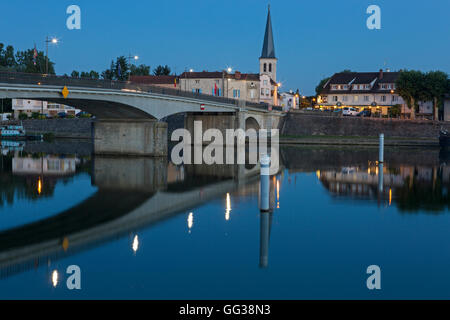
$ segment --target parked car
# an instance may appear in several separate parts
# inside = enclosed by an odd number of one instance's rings
[[[66,118],[67,114],[64,112],[60,112],[57,114],[58,118]]]
[[[351,107],[344,107],[342,113],[343,116],[355,116],[359,113],[358,112],[355,108]]]
[[[369,110],[364,110],[360,112],[356,115],[359,117],[370,117],[371,115],[371,111]]]

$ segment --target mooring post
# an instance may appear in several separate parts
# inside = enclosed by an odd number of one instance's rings
[[[268,212],[269,210],[269,202],[270,184],[269,179],[270,181],[270,174],[269,176],[270,168],[270,157],[265,154],[260,156],[260,211],[263,212]]]
[[[379,163],[383,163],[384,161],[384,135],[382,132],[379,137]]]

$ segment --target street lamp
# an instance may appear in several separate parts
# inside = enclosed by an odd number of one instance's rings
[[[49,63],[48,54],[48,47],[49,43],[51,43],[55,45],[58,44],[59,40],[58,39],[54,37],[50,39],[47,35],[45,42],[46,44],[46,74],[48,74],[48,67]]]
[[[131,60],[134,60],[134,64],[138,59],[139,61],[139,57],[138,55],[134,55],[134,56],[130,54],[128,57],[129,61],[129,64],[131,64]]]

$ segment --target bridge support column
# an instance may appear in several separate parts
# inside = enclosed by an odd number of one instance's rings
[[[98,120],[93,123],[94,154],[105,155],[118,155],[141,156],[167,156],[168,152],[167,137],[167,123],[161,122],[150,119],[110,119],[108,120]]]

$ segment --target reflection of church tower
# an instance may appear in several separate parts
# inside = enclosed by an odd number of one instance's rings
[[[276,82],[277,60],[275,56],[275,51],[271,20],[270,9],[270,4],[269,6],[265,34],[262,52],[259,60],[260,62],[260,75],[266,74],[267,75]]]

